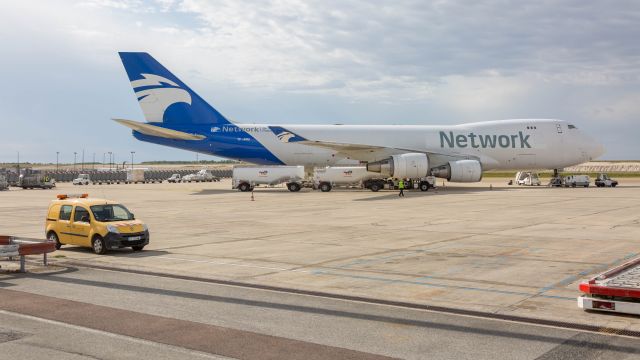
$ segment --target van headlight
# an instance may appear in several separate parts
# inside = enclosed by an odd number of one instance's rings
[[[148,231],[148,226],[145,224],[143,224],[143,231]]]
[[[107,225],[107,227],[106,227],[108,231],[109,232],[119,234],[119,232],[118,228],[112,225]]]

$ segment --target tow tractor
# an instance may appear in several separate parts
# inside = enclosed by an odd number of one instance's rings
[[[615,187],[618,185],[618,181],[610,178],[607,174],[603,173],[599,173],[595,181],[595,185],[598,187]]]
[[[640,315],[640,257],[624,264],[609,270],[579,285],[579,288],[584,294],[578,298],[578,306],[585,310],[613,312]]]

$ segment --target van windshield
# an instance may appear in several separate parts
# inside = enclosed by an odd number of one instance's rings
[[[90,207],[93,213],[96,220],[102,222],[107,222],[127,220],[133,220],[133,215],[129,212],[127,208],[119,204],[106,204],[104,205],[95,205]]]

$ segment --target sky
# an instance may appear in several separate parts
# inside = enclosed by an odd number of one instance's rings
[[[0,72],[4,84],[0,88],[0,162],[26,161],[55,163],[57,151],[61,162],[73,162],[74,152],[101,161],[106,152],[114,152],[118,162],[128,160],[135,150],[135,161],[162,160],[196,160],[195,153],[136,141],[128,130],[110,118],[144,120],[118,56],[117,51],[147,51],[228,118],[244,123],[447,124],[513,118],[555,118],[569,120],[602,142],[608,150],[603,159],[640,159],[640,1],[598,1],[417,1],[279,0],[275,1],[205,0],[28,0],[0,2]],[[215,159],[201,154],[198,159]]]

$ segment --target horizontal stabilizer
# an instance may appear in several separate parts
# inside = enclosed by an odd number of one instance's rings
[[[153,125],[146,123],[142,123],[130,120],[120,119],[112,119],[115,121],[140,133],[147,135],[171,139],[182,140],[201,140],[206,138],[205,136],[197,134],[191,134],[175,130],[165,128]]]

